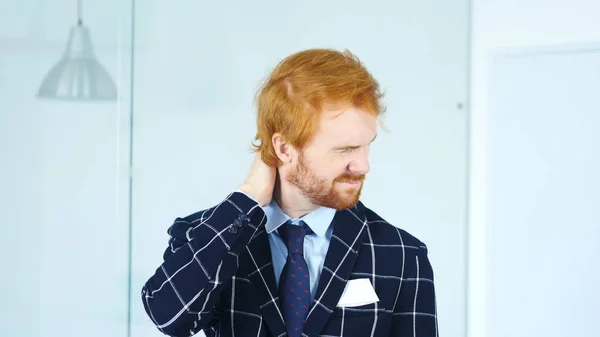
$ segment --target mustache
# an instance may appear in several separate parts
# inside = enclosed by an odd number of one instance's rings
[[[362,182],[364,181],[366,177],[363,173],[363,175],[356,175],[348,173],[345,173],[335,178],[334,182]]]

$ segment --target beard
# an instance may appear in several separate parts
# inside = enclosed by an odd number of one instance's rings
[[[299,189],[302,194],[310,200],[313,204],[338,210],[346,209],[355,206],[359,200],[365,175],[354,175],[349,173],[345,173],[337,177],[331,182],[318,177],[309,169],[304,157],[300,154],[298,164],[294,170],[290,171],[286,178],[287,182]],[[344,186],[343,182],[361,183],[358,187]]]

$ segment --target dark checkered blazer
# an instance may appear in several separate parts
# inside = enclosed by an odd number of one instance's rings
[[[216,206],[176,220],[168,231],[170,238],[162,264],[143,286],[142,299],[146,312],[160,331],[169,336],[191,336],[202,330],[209,336],[261,336],[284,337],[286,333],[281,311],[267,234],[265,230],[266,216],[257,203],[242,193],[234,192]],[[359,202],[355,207],[337,212],[333,220],[333,233],[314,301],[307,318],[302,336],[395,336],[436,337],[438,333],[433,273],[424,244],[406,232],[391,225]],[[356,307],[336,307],[348,279],[369,278],[379,298],[379,302]]]

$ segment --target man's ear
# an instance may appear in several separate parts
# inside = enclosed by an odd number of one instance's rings
[[[294,155],[295,151],[294,147],[285,140],[283,136],[279,133],[275,133],[272,137],[272,144],[276,154],[280,161],[284,164],[290,163]]]

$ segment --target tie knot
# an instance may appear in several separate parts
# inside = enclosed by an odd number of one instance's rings
[[[312,233],[309,227],[301,220],[298,225],[292,224],[290,220],[279,227],[279,232],[288,249],[288,254],[303,254],[303,247],[304,239],[305,235]]]

